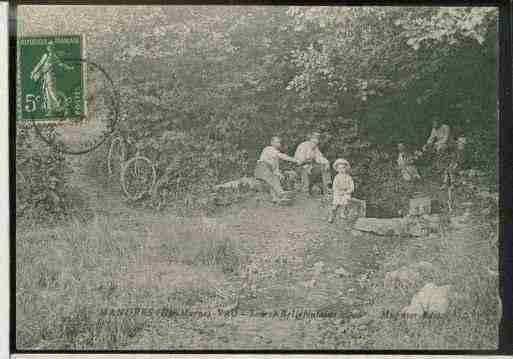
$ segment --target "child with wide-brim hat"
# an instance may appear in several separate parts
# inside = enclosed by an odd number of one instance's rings
[[[346,217],[348,208],[351,202],[351,196],[354,191],[354,183],[350,174],[351,168],[350,163],[346,159],[340,158],[333,163],[333,168],[338,172],[333,182],[332,188],[333,196],[333,202],[330,216],[328,220],[331,224],[333,222],[339,208],[342,208],[342,217]]]

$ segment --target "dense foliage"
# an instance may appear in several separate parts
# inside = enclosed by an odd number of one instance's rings
[[[78,200],[73,195],[72,189],[69,187],[68,180],[70,173],[70,169],[65,160],[64,156],[58,152],[43,144],[37,137],[31,128],[17,128],[16,151],[16,217],[25,218],[33,221],[50,223],[64,218],[73,213],[75,209],[71,205],[71,199]]]
[[[371,143],[387,146],[403,141],[417,148],[427,139],[434,115],[452,127],[455,135],[465,133],[473,149],[475,163],[495,176],[496,117],[497,11],[492,8],[357,7],[218,7],[171,6],[167,7],[62,7],[59,12],[19,11],[26,23],[25,33],[48,32],[46,27],[50,24],[60,31],[84,32],[88,39],[88,57],[103,65],[120,88],[123,116],[120,130],[158,161],[163,193],[206,192],[213,184],[250,174],[255,159],[274,133],[282,135],[290,153],[311,129],[324,131],[322,150],[331,161],[343,155],[351,161],[361,174],[360,180],[362,188],[373,188],[383,183],[375,166],[360,165],[361,150]],[[53,18],[51,22],[32,20],[46,16]],[[369,153],[368,160],[379,161]]]

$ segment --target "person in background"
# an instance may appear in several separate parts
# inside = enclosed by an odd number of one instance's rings
[[[465,144],[466,146],[466,138],[462,136],[457,139],[455,148],[451,152],[448,157],[447,165],[443,173],[442,183],[442,188],[447,188],[448,199],[447,200],[448,208],[449,212],[452,212],[454,205],[456,195],[461,189],[461,180],[459,174],[465,167],[466,157]]]
[[[302,192],[306,195],[311,195],[311,191],[313,186],[315,177],[322,177],[322,191],[325,195],[330,189],[331,178],[329,161],[324,157],[319,148],[320,138],[320,132],[313,132],[307,141],[305,141],[298,145],[294,157],[303,164],[300,170]]]
[[[460,136],[456,141],[456,146],[449,156],[448,165],[444,174],[443,180],[444,186],[453,186],[456,179],[456,176],[458,172],[465,169],[465,165],[467,161],[467,157],[466,148],[466,137]]]
[[[345,218],[351,201],[351,197],[354,190],[354,183],[350,173],[351,169],[349,162],[344,159],[338,159],[334,162],[333,167],[337,172],[337,174],[333,182],[333,203],[328,221],[329,223],[333,223],[339,208],[342,208],[342,217]]]
[[[432,175],[436,176],[440,176],[448,165],[447,158],[447,154],[450,140],[451,130],[449,126],[445,124],[440,125],[437,117],[433,121],[431,133],[426,143],[422,148],[422,151],[426,157],[432,164],[431,166],[432,170]]]
[[[279,166],[280,159],[298,164],[300,164],[300,161],[281,152],[281,138],[276,136],[271,139],[271,144],[263,149],[255,168],[255,178],[263,181],[270,186],[271,190],[272,201],[277,203],[283,201],[285,192],[281,185],[281,180],[283,179],[283,175],[280,171]]]
[[[432,130],[430,135],[426,143],[423,147],[423,151],[427,150],[432,146],[438,154],[446,150],[447,150],[449,144],[450,134],[450,127],[446,124],[442,124],[439,126],[438,118],[435,118],[432,123]]]
[[[404,144],[400,143],[398,145],[398,153],[397,164],[401,173],[403,179],[408,182],[414,180],[420,179],[420,175],[416,167],[413,163],[414,158],[409,157],[406,153]]]

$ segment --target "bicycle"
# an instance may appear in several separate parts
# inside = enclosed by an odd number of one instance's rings
[[[135,143],[136,150],[133,157],[128,158],[127,144],[132,144],[131,140],[127,139],[120,135],[111,140],[110,146],[107,159],[107,164],[109,177],[114,176],[119,170],[121,188],[128,199],[135,201],[140,199],[146,194],[151,195],[157,179],[157,176],[155,164],[148,158],[140,154],[140,147]]]

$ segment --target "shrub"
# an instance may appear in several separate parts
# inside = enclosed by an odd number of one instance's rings
[[[68,182],[71,170],[64,156],[39,140],[33,130],[17,126],[16,147],[16,217],[22,219],[26,218],[36,222],[43,221],[47,223],[65,218],[73,210],[72,205],[79,199],[71,192]]]
[[[160,135],[153,135],[139,139],[137,145],[140,151],[155,161],[158,171],[158,178],[153,197],[153,204],[160,208],[172,205],[179,208],[192,210],[197,209],[206,209],[214,204],[212,194],[214,185],[238,177],[247,172],[248,164],[246,151],[240,149],[227,141],[218,141],[190,133],[179,131],[166,131]]]
[[[367,202],[368,211],[367,215],[370,217],[395,217],[405,213],[407,206],[407,199],[409,195],[413,190],[413,186],[409,186],[401,180],[396,165],[394,155],[389,148],[382,146],[371,146],[373,147],[355,149],[348,157],[352,164],[353,176],[355,183],[355,197],[363,199]]]

